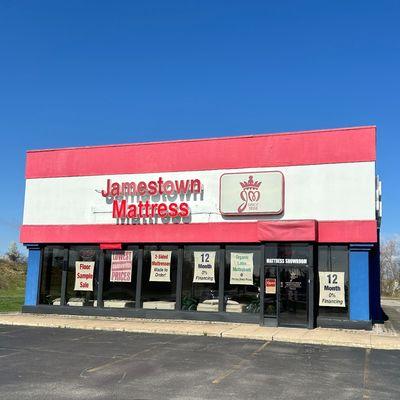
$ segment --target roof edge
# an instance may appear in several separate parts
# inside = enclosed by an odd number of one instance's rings
[[[367,125],[365,126],[359,126],[338,128],[326,129],[320,129],[300,131],[290,131],[282,132],[262,133],[246,134],[242,135],[232,136],[212,137],[202,138],[180,139],[176,140],[154,141],[148,142],[124,143],[118,144],[94,145],[66,147],[46,149],[27,150],[26,153],[52,152],[59,151],[72,151],[78,149],[112,148],[117,147],[139,146],[161,144],[182,143],[206,141],[225,140],[239,139],[259,137],[281,136],[304,135],[317,133],[345,131],[349,130],[376,129],[376,125]]]

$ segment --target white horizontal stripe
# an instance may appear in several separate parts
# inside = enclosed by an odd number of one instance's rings
[[[27,225],[105,224],[114,224],[116,220],[112,219],[112,204],[107,204],[106,200],[99,192],[106,187],[107,178],[117,182],[133,181],[137,182],[142,181],[148,182],[162,177],[164,181],[179,179],[200,179],[204,188],[202,195],[183,195],[175,200],[162,194],[160,201],[187,201],[191,210],[191,222],[227,222],[231,221],[311,219],[322,220],[375,220],[375,162],[360,162],[358,163],[347,163],[269,168],[181,172],[126,175],[113,175],[78,177],[27,179],[23,223]],[[252,171],[282,171],[285,181],[284,213],[278,216],[224,217],[219,213],[219,180],[222,173],[243,172]]]

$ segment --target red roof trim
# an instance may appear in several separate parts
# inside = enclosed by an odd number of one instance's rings
[[[78,148],[27,152],[26,179],[38,178],[130,174],[225,169],[274,167],[336,163],[374,161],[376,158],[375,127],[350,128],[287,134],[259,135],[224,138],[123,145]]]
[[[229,140],[234,139],[253,138],[277,136],[286,136],[284,135],[292,136],[303,135],[326,132],[333,132],[351,130],[367,129],[371,128],[376,129],[376,125],[367,125],[365,126],[361,126],[337,128],[327,129],[296,131],[277,132],[267,133],[255,133],[232,136],[201,138],[180,139],[160,141],[140,142],[131,143],[113,144],[78,146],[64,147],[60,148],[36,149],[27,150],[26,153],[47,152],[83,149],[110,148],[117,147],[136,146],[160,144],[177,143],[199,142],[204,141]]]

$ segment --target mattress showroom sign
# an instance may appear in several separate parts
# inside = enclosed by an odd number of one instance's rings
[[[200,194],[202,190],[202,182],[198,179],[164,180],[161,176],[156,180],[134,182],[136,181],[122,182],[117,182],[107,179],[106,186],[101,192],[102,196],[112,201],[112,218],[119,220],[131,219],[134,220],[160,218],[164,219],[169,218],[173,219],[178,218],[182,219],[187,218],[190,214],[190,208],[187,201],[181,201],[188,199],[192,195]]]

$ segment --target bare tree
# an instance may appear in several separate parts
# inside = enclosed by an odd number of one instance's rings
[[[6,258],[10,261],[15,264],[22,263],[26,262],[26,257],[22,254],[18,248],[17,244],[14,242],[12,242],[9,247],[8,251],[5,254]]]
[[[396,237],[381,243],[381,251],[380,255],[381,259],[381,290],[383,295],[390,296],[395,296],[400,295],[400,242],[399,237]]]

